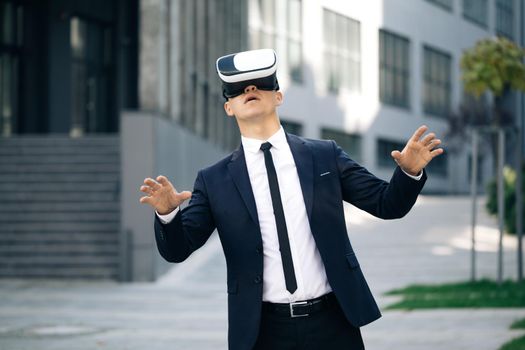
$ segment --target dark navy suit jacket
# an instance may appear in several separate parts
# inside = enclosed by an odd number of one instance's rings
[[[426,174],[418,181],[409,177],[397,166],[389,183],[376,177],[354,161],[333,141],[305,139],[291,134],[286,134],[296,165],[312,233],[324,265],[329,283],[349,322],[358,328],[382,316],[366,282],[348,236],[343,209],[343,200],[379,218],[388,219],[400,218],[409,212],[426,180]],[[258,335],[262,301],[263,252],[262,241],[255,202],[242,146],[225,158],[198,173],[190,202],[187,207],[180,211],[170,223],[163,225],[156,215],[154,224],[157,247],[163,258],[170,262],[181,262],[205,243],[213,231],[217,229],[227,263],[227,282],[229,326],[228,337],[229,349],[250,350],[254,345]]]

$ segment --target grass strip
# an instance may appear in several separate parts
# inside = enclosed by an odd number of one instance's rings
[[[390,295],[398,295],[402,296],[402,300],[386,307],[386,309],[406,309],[410,310],[417,309],[444,308],[486,308],[525,307],[525,282],[506,281],[499,285],[496,282],[488,280],[482,280],[474,282],[465,282],[434,285],[412,285],[405,288],[390,291],[385,294]]]
[[[519,337],[512,340],[507,343],[506,343],[498,350],[521,350],[525,349],[525,335],[520,337]]]

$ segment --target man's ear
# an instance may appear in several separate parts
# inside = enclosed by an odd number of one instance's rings
[[[224,104],[224,109],[227,115],[231,117],[235,116],[234,115],[234,114],[230,105],[229,101],[226,101]]]
[[[277,104],[275,105],[280,106],[282,104],[283,100],[283,95],[281,91],[276,91],[275,96]]]

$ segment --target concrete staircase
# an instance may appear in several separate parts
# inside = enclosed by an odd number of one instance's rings
[[[40,136],[33,135],[0,138],[0,278],[46,277],[51,278],[118,279],[119,257],[120,202],[120,168],[119,137],[114,135],[98,135],[75,138],[59,135]]]

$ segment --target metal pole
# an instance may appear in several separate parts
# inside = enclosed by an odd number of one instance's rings
[[[517,162],[516,205],[516,228],[518,240],[518,281],[523,281],[523,249],[522,245],[523,233],[523,190],[522,186],[523,182],[523,152],[524,148],[523,141],[524,137],[523,136],[524,122],[522,118],[525,116],[525,95],[521,92],[520,101],[520,113],[517,117],[518,125],[518,143]],[[520,33],[522,48],[525,44],[525,25],[524,21],[525,5],[522,0],[520,3]]]
[[[498,132],[498,160],[497,158],[498,166],[498,172],[497,177],[498,181],[497,186],[498,208],[499,239],[498,250],[498,284],[501,285],[503,280],[503,246],[504,220],[504,179],[503,175],[504,141],[504,130],[500,129]]]
[[[523,225],[523,215],[522,217],[523,209],[523,190],[522,186],[523,182],[523,167],[522,163],[523,155],[523,150],[522,146],[523,138],[523,126],[518,127],[518,145],[520,145],[516,153],[517,154],[516,169],[517,173],[516,182],[516,231],[518,239],[517,264],[518,262],[518,281],[523,281],[523,262],[522,247]]]
[[[475,231],[476,225],[477,203],[477,198],[478,156],[478,131],[474,129],[472,137],[471,174],[471,195],[472,199],[471,232],[471,280],[473,283],[476,279],[476,268]]]

